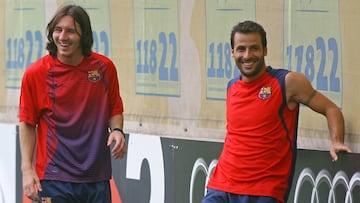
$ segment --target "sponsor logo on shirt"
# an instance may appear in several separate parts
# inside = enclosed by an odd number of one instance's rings
[[[52,201],[51,202],[51,197],[41,197],[41,203],[51,203]]]
[[[264,100],[269,98],[270,97],[272,93],[271,90],[271,86],[265,86],[267,87],[262,87],[259,92],[258,96],[259,98]]]
[[[88,80],[91,82],[96,82],[100,81],[101,77],[100,72],[97,70],[91,70],[89,71],[88,72]]]

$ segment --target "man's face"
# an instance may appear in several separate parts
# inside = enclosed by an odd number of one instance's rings
[[[67,15],[67,16],[62,17],[56,25],[53,32],[52,36],[55,43],[57,47],[57,56],[60,61],[66,64],[74,65],[73,62],[80,60],[80,62],[83,57],[82,50],[80,43],[81,33],[81,29],[79,25],[75,23],[73,17]]]
[[[234,49],[232,49],[232,55],[242,75],[242,78],[246,81],[251,81],[255,79],[259,76],[265,71],[266,67],[264,58],[267,54],[267,48],[264,48],[261,42],[261,37],[259,33],[253,32],[251,33],[235,33],[234,38]]]

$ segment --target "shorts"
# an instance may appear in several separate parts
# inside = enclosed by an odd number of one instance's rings
[[[254,196],[244,195],[234,194],[217,190],[207,188],[207,193],[204,198],[203,198],[201,203],[280,203],[278,200],[271,197],[263,196]]]
[[[78,183],[66,182],[51,180],[41,180],[42,191],[38,191],[39,197],[39,203],[111,203],[111,194],[110,185],[109,181],[94,182],[88,183]]]

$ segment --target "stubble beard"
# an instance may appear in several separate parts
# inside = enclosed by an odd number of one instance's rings
[[[256,76],[262,72],[265,66],[265,63],[264,58],[262,58],[258,60],[255,65],[255,68],[251,71],[250,72],[246,71],[245,70],[242,65],[242,60],[241,62],[237,62],[237,65],[240,71],[241,75],[246,77],[248,78],[252,78]]]

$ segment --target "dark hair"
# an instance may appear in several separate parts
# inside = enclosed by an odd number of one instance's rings
[[[90,56],[92,51],[93,41],[93,35],[89,16],[85,10],[81,7],[76,5],[66,5],[58,9],[56,13],[47,26],[47,37],[48,41],[46,45],[46,49],[48,50],[51,55],[55,57],[57,54],[57,48],[55,43],[52,37],[55,27],[61,18],[65,16],[69,16],[73,17],[75,23],[79,24],[81,31],[80,46],[81,44],[82,51],[85,56]],[[80,31],[76,30],[78,33]]]
[[[235,33],[250,33],[255,32],[260,34],[263,47],[266,48],[267,44],[266,33],[263,27],[259,24],[255,22],[251,21],[247,20],[249,21],[245,21],[241,22],[234,26],[231,32],[231,44],[232,50],[234,47],[234,39]]]

